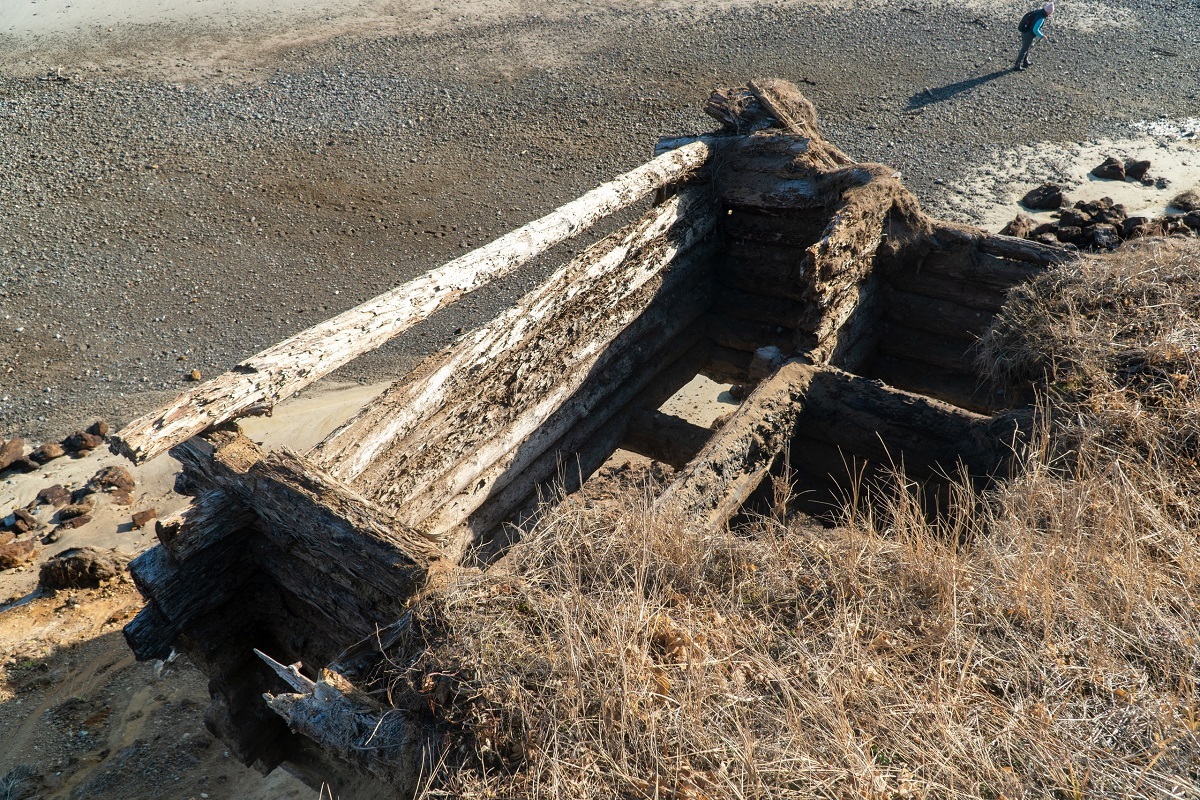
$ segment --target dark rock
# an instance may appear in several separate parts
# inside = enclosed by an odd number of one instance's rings
[[[0,472],[2,472],[11,466],[15,462],[23,457],[24,451],[24,441],[19,438],[13,438],[0,445]]]
[[[61,540],[62,534],[58,528],[55,528],[48,533],[40,540],[43,545],[48,545],[56,543]]]
[[[66,505],[72,501],[72,494],[59,484],[55,484],[44,488],[39,491],[37,495],[37,499],[39,503],[52,505],[59,507]]]
[[[1172,184],[1171,182],[1165,178],[1154,178],[1154,189],[1165,189]]]
[[[110,429],[107,423],[98,420],[87,428],[86,432],[93,435],[101,437],[107,437]]]
[[[13,528],[18,533],[24,533],[35,529],[39,526],[37,519],[25,509],[18,509],[13,513],[14,519]]]
[[[8,468],[9,471],[25,473],[33,472],[39,469],[41,465],[29,457],[22,456],[11,463]]]
[[[30,454],[30,458],[39,464],[43,464],[60,457],[64,456],[66,452],[62,445],[57,443],[44,443],[37,448]]]
[[[1197,231],[1200,231],[1200,211],[1192,211],[1185,215],[1183,219],[1184,223],[1190,228]]]
[[[1032,240],[1040,242],[1044,244],[1055,246],[1059,245],[1059,242],[1054,232],[1050,231],[1047,231],[1042,233],[1033,235]]]
[[[1083,229],[1076,226],[1060,226],[1055,233],[1059,242],[1074,244],[1078,246],[1084,242]]]
[[[79,453],[88,452],[102,446],[104,441],[100,436],[82,431],[76,431],[64,439],[62,443],[66,450],[73,453]]]
[[[1105,224],[1096,224],[1090,228],[1091,241],[1091,245],[1094,249],[1101,250],[1110,250],[1116,247],[1120,244],[1120,240],[1117,230],[1113,225]]]
[[[152,520],[157,518],[157,509],[148,509],[132,514],[132,524],[134,529],[141,529]]]
[[[50,558],[41,566],[39,580],[41,587],[48,590],[80,588],[95,588],[105,581],[120,577],[124,574],[128,560],[123,554],[85,547],[68,549]]]
[[[1015,218],[1006,225],[1000,232],[1003,235],[1011,236],[1019,238],[1028,238],[1031,233],[1037,224],[1031,217],[1023,214],[1018,214]]]
[[[198,382],[202,380],[202,373],[197,369],[193,369],[186,375],[186,380],[193,382]]]
[[[1200,211],[1200,193],[1195,190],[1189,190],[1179,194],[1171,200],[1171,205],[1184,212],[1191,212]]]
[[[70,505],[62,508],[58,513],[58,520],[64,521],[91,514],[95,507],[94,499],[90,502]],[[91,498],[86,499],[91,500]]]
[[[61,520],[55,530],[69,530],[81,527],[91,522],[92,518],[88,513],[83,515],[70,517],[70,518]]]
[[[1047,183],[1030,191],[1020,201],[1025,207],[1035,210],[1051,210],[1060,208],[1063,203],[1062,188],[1056,185]]]
[[[1125,176],[1134,180],[1141,181],[1145,178],[1147,173],[1151,166],[1150,160],[1127,160],[1124,164],[1124,168]]]
[[[24,565],[33,559],[36,553],[36,544],[31,540],[17,540],[0,546],[0,570],[8,570]]]
[[[132,491],[135,486],[134,478],[125,467],[114,465],[101,469],[90,479],[89,484],[97,489],[105,491]]]
[[[1055,234],[1058,228],[1058,225],[1054,223],[1043,223],[1033,229],[1030,234],[1030,238],[1035,238],[1044,234],[1056,235]]]
[[[1061,226],[1074,227],[1085,227],[1091,223],[1092,219],[1091,215],[1078,209],[1066,210],[1061,213],[1059,221]]]
[[[1123,162],[1113,156],[1109,156],[1099,165],[1092,170],[1091,174],[1097,178],[1111,180],[1124,180],[1126,176],[1125,167]]]
[[[1128,217],[1121,223],[1121,234],[1122,238],[1132,238],[1136,230],[1141,226],[1150,222],[1149,218],[1142,216],[1136,216],[1134,217]]]
[[[132,504],[133,500],[132,494],[128,491],[119,490],[114,492],[110,495],[110,499],[113,504],[118,505],[127,506]]]
[[[1126,209],[1122,204],[1117,204],[1110,207],[1099,209],[1093,219],[1094,223],[1099,223],[1111,225],[1118,227],[1122,224],[1127,215]]]

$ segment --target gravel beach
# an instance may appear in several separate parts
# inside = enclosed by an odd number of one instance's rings
[[[381,4],[357,16],[352,8],[287,23],[245,22],[233,33],[166,25],[125,26],[105,40],[102,23],[80,41],[16,35],[0,16],[0,436],[57,437],[98,416],[118,425],[178,391],[193,368],[207,378],[264,347],[463,253],[648,159],[657,138],[712,129],[699,107],[712,87],[772,75],[797,82],[817,106],[828,138],[856,158],[892,164],[931,212],[962,217],[961,175],[1008,149],[1127,135],[1139,121],[1200,117],[1200,3],[1184,2],[1064,2],[1031,71],[1010,73],[1023,2],[896,2],[667,4],[481,3],[468,10]],[[536,266],[340,371],[341,379],[374,381],[403,373],[421,357],[501,309],[535,280]]]

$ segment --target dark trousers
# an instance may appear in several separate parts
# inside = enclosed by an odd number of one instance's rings
[[[1022,46],[1015,64],[1016,68],[1021,68],[1029,66],[1028,56],[1031,48],[1037,39],[1036,35],[1031,31],[1022,32]]]

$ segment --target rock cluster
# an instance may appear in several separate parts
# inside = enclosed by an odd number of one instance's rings
[[[32,472],[51,461],[66,455],[82,456],[103,445],[110,427],[102,421],[97,421],[86,429],[74,432],[58,443],[44,443],[35,448],[27,456],[25,452],[26,444],[22,438],[16,437],[0,443],[0,477],[9,472]]]
[[[1106,180],[1115,180],[1122,181],[1129,180],[1139,182],[1147,186],[1157,185],[1161,188],[1165,188],[1168,182],[1162,178],[1153,178],[1148,174],[1152,163],[1148,160],[1127,160],[1123,161],[1112,156],[1107,156],[1103,162],[1092,169],[1091,174],[1095,177]]]
[[[1185,215],[1168,215],[1154,219],[1142,216],[1128,216],[1125,207],[1106,197],[1096,201],[1078,201],[1071,207],[1056,213],[1056,221],[1041,224],[1021,213],[1005,227],[1001,233],[1051,244],[1063,244],[1090,251],[1105,251],[1112,250],[1126,240],[1148,237],[1177,235],[1192,236],[1200,234],[1200,212],[1191,212]]]
[[[129,506],[133,501],[132,493],[136,486],[134,477],[125,467],[113,465],[100,469],[83,485],[73,488],[55,484],[42,487],[32,502],[0,519],[0,571],[22,567],[35,559],[39,551],[38,545],[49,545],[59,541],[64,531],[82,527],[92,521],[98,496],[107,495],[109,504]],[[76,432],[63,441],[61,445],[42,445],[33,452],[48,461],[68,453],[79,454],[103,441],[108,426],[98,422],[86,431]],[[25,444],[21,439],[13,439],[0,445],[0,452],[4,455],[6,468],[23,468],[21,458],[34,459],[23,455]],[[131,528],[140,529],[157,517],[157,509],[148,509],[132,514]]]

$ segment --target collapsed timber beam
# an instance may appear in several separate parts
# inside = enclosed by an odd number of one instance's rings
[[[678,181],[704,164],[711,152],[708,143],[697,141],[665,154],[589,192],[549,214],[486,245],[360,305],[277,344],[240,363],[236,368],[180,396],[170,404],[138,418],[112,437],[112,449],[140,464],[209,428],[238,417],[269,412],[274,405],[363,354],[373,350],[465,294],[509,273],[548,249],[657,190]]]

